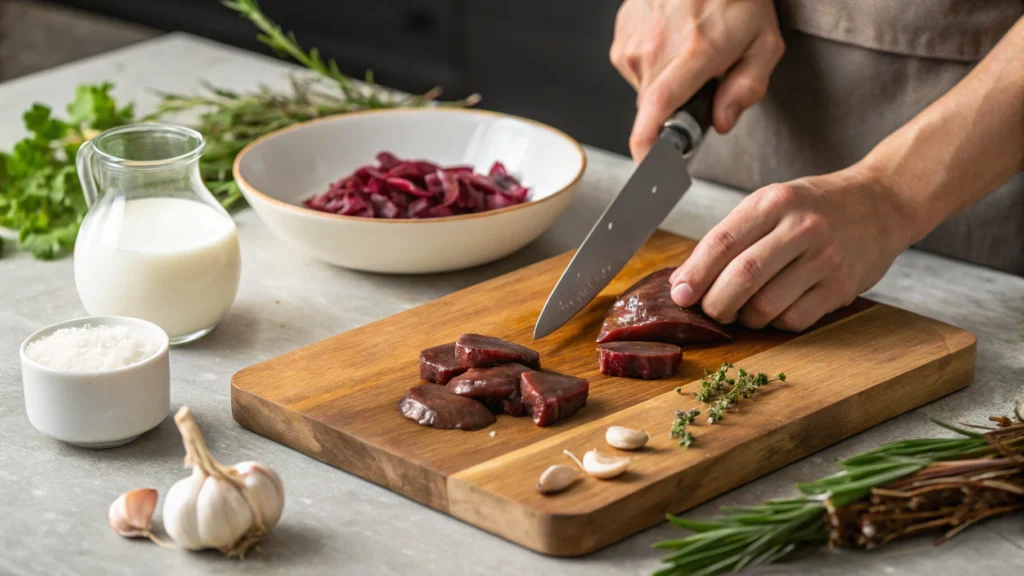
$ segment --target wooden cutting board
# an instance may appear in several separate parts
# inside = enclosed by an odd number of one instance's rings
[[[662,521],[667,512],[677,513],[897,415],[966,386],[975,372],[975,337],[968,332],[906,311],[861,299],[802,335],[735,330],[731,343],[685,347],[683,367],[674,379],[649,381],[605,377],[599,373],[594,341],[605,312],[618,294],[649,272],[682,262],[696,243],[661,231],[653,236],[602,294],[566,326],[540,341],[532,341],[532,328],[545,299],[572,256],[569,252],[242,370],[232,378],[232,415],[242,426],[483,529],[543,553],[564,556],[586,554]],[[495,335],[538,349],[544,367],[591,380],[588,406],[569,419],[547,428],[536,427],[531,419],[502,416],[487,429],[471,432],[424,428],[400,416],[395,406],[406,389],[418,384],[418,351],[456,339],[463,331]],[[788,381],[771,384],[712,427],[703,420],[691,427],[697,443],[685,450],[668,436],[675,410],[698,406],[692,395],[704,368],[714,370],[725,360],[751,371],[786,372]],[[550,465],[571,463],[561,452],[566,448],[580,455],[592,448],[615,453],[604,441],[604,431],[611,424],[649,430],[651,442],[635,454],[628,473],[613,480],[585,479],[559,495],[542,496],[534,490],[539,474]]]

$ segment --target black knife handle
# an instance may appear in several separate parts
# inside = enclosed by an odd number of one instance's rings
[[[681,106],[671,118],[664,123],[662,135],[670,138],[685,158],[691,155],[695,150],[712,125],[712,112],[714,96],[718,87],[717,79],[712,78],[689,100]]]

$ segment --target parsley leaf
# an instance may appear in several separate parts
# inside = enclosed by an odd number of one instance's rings
[[[134,115],[132,105],[119,107],[111,95],[112,83],[77,87],[75,99],[67,106],[68,121],[54,118],[50,107],[36,103],[22,117],[29,135],[14,145],[9,153],[0,153],[0,227],[17,231],[19,246],[40,259],[53,259],[65,255],[73,249],[78,230],[87,209],[75,166],[75,154],[82,143],[100,131],[131,122]]]

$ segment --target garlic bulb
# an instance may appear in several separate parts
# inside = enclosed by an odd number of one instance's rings
[[[552,465],[542,473],[536,486],[537,491],[543,494],[551,494],[559,492],[569,487],[579,476],[578,471],[574,468],[564,465]]]
[[[257,462],[244,462],[232,467],[226,467],[214,459],[187,407],[182,407],[174,417],[186,448],[186,466],[193,466],[192,474],[174,484],[166,496],[163,508],[163,519],[166,532],[180,547],[192,550],[215,548],[227,555],[241,557],[267,533],[280,520],[284,503],[283,485],[277,474],[267,465]]]

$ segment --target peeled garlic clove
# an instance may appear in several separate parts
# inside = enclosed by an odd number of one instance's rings
[[[537,491],[543,494],[551,494],[559,492],[569,487],[579,477],[579,472],[575,468],[565,465],[552,465],[542,473],[536,486]]]
[[[607,429],[605,437],[607,443],[613,447],[623,450],[635,450],[643,447],[649,441],[649,436],[647,432],[642,430],[637,430],[619,426],[612,426]]]
[[[627,457],[612,456],[599,453],[596,449],[586,452],[582,462],[584,470],[591,476],[603,479],[609,479],[620,475],[626,471],[631,459]]]
[[[148,537],[152,524],[152,518],[156,508],[159,495],[155,489],[146,488],[132,490],[118,497],[111,505],[108,512],[108,519],[115,532],[124,537]]]
[[[240,476],[251,501],[259,511],[262,522],[266,530],[272,529],[279,521],[283,511],[284,501],[284,491],[283,484],[280,478],[272,468],[260,462],[248,461],[236,464],[234,468]]]

